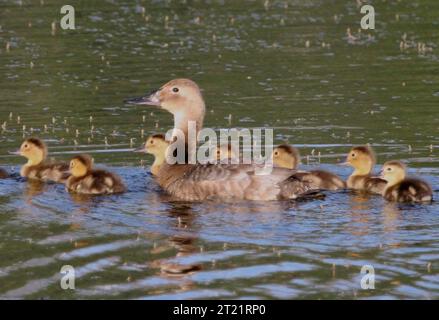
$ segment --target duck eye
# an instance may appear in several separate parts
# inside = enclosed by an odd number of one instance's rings
[[[154,144],[154,140],[152,140],[151,139],[150,144]]]
[[[29,147],[27,143],[26,145],[25,143],[24,148],[28,148]]]
[[[391,168],[387,168],[387,171],[392,171],[392,169]]]
[[[273,154],[276,156],[280,155],[279,154],[277,151]]]
[[[175,87],[171,90],[175,93],[179,92],[179,88]]]
[[[352,153],[351,156],[354,157],[357,155],[354,153]]]

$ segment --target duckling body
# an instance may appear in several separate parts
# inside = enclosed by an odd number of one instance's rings
[[[378,194],[382,194],[383,191],[387,183],[382,179],[377,177],[373,177],[369,174],[365,175],[352,175],[348,178],[347,182],[347,186],[349,189],[366,191],[371,193]]]
[[[349,177],[347,181],[347,185],[348,189],[364,191],[376,194],[382,194],[384,190],[386,185],[386,181],[380,178],[371,176],[372,171],[376,161],[374,152],[370,147],[366,146],[359,146],[352,148],[347,158],[346,165],[352,166],[355,170]]]
[[[258,200],[262,201],[284,199],[295,199],[309,191],[309,187],[296,179],[293,181],[287,180],[297,171],[283,168],[274,168],[271,173],[259,175],[260,166],[253,164],[170,164],[166,160],[158,172],[157,181],[163,189],[177,199],[188,201],[200,201],[208,199],[223,200]],[[188,142],[190,123],[195,124],[197,135],[202,127],[205,114],[205,104],[198,85],[189,79],[177,79],[169,82],[147,96],[131,99],[126,102],[132,104],[157,106],[170,112],[174,117],[174,137],[176,132],[181,133]],[[193,155],[193,150],[189,150],[187,154]]]
[[[333,191],[346,188],[346,183],[336,175],[323,170],[314,170],[310,171],[298,171],[294,176],[308,185],[311,189],[318,190],[328,190]],[[297,149],[289,145],[281,145],[273,149],[272,157],[274,165],[285,168],[296,169],[300,161],[300,155]]]
[[[418,203],[425,202],[431,202],[433,199],[433,193],[429,184],[417,178],[406,178],[406,172],[405,165],[398,161],[389,161],[384,164],[382,172],[382,176],[387,182],[383,195],[386,200],[394,202],[414,202]]]
[[[70,163],[70,169],[71,175],[66,182],[66,188],[70,191],[82,194],[104,194],[121,193],[126,190],[124,185],[118,176],[106,170],[97,170],[92,168],[92,158],[86,155],[81,155],[72,159]]]
[[[33,179],[46,182],[48,181],[52,181],[60,183],[64,183],[69,176],[69,164],[62,162],[52,162],[47,160],[47,147],[42,140],[35,138],[29,138],[24,141],[17,153],[29,160],[20,170],[20,175],[29,179]]]

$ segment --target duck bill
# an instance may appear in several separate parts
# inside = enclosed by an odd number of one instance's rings
[[[142,146],[134,149],[133,152],[138,153],[146,153],[145,148],[145,147],[143,144]]]
[[[161,103],[159,97],[159,90],[154,90],[154,91],[144,96],[131,98],[124,100],[125,103],[135,105],[140,105],[161,106]]]
[[[21,155],[20,150],[15,150],[17,151],[8,151],[8,154],[13,155]]]

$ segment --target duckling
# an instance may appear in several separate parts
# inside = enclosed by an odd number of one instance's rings
[[[381,172],[381,176],[387,183],[383,195],[386,200],[398,202],[431,202],[433,199],[433,195],[431,187],[425,182],[416,178],[406,178],[406,167],[402,162],[393,160],[395,161],[389,161],[384,164]]]
[[[0,179],[4,179],[9,177],[9,175],[7,171],[5,169],[1,168],[0,169]]]
[[[159,172],[161,167],[165,161],[165,156],[166,150],[169,145],[169,142],[165,140],[165,136],[161,134],[154,134],[156,135],[149,136],[143,146],[139,148],[134,150],[134,152],[142,152],[154,155],[154,161],[151,167],[151,173],[155,176],[157,176]]]
[[[367,146],[356,146],[351,149],[347,157],[347,159],[344,165],[349,165],[355,169],[347,181],[347,186],[349,189],[366,191],[371,193],[378,194],[382,194],[386,185],[386,181],[378,177],[372,177],[371,173],[376,162],[375,154],[371,147]]]
[[[27,138],[22,144],[20,148],[17,152],[12,152],[12,154],[18,154],[28,159],[27,163],[23,165],[20,171],[20,175],[29,179],[32,179],[44,181],[52,181],[60,183],[64,183],[69,176],[69,165],[64,162],[51,162],[47,160],[48,150],[46,144],[41,139],[35,138]]]
[[[66,188],[70,191],[83,194],[104,194],[121,193],[126,190],[124,185],[118,176],[110,172],[103,170],[97,170],[93,169],[93,159],[88,155],[79,155],[70,160],[70,171],[71,175],[66,182]]]
[[[296,170],[275,167],[268,174],[259,174],[263,166],[254,163],[250,164],[192,164],[188,163],[180,164],[171,164],[166,160],[158,172],[157,181],[162,188],[175,199],[186,201],[198,201],[209,200],[226,201],[247,200],[260,201],[289,200],[296,199],[309,194],[310,189],[308,185],[296,179],[288,179],[296,173]],[[177,137],[176,143],[185,144],[189,139],[189,126],[195,124],[195,136],[197,136],[203,125],[206,111],[205,104],[200,88],[194,81],[187,79],[173,79],[158,89],[145,96],[129,99],[124,102],[137,105],[149,105],[159,107],[172,114],[174,119],[174,137]],[[193,156],[193,150],[188,150],[186,154]],[[184,142],[175,135],[184,136]]]
[[[335,175],[329,172],[321,170],[314,170],[307,172],[297,172],[295,176],[309,183],[313,189],[327,190],[331,190],[333,191],[346,188],[346,183],[342,179]],[[272,156],[273,163],[275,166],[287,168],[292,169],[297,169],[297,167],[300,162],[300,154],[298,150],[292,146],[283,144],[273,149]]]

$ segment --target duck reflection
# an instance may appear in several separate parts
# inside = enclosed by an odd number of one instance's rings
[[[374,195],[371,195],[365,192],[359,191],[353,191],[350,195],[350,199],[349,203],[351,208],[352,225],[350,228],[350,233],[356,236],[362,236],[370,234],[370,224],[371,214],[373,207],[371,206]]]
[[[26,200],[29,204],[32,200],[32,198],[41,194],[47,189],[47,184],[41,181],[37,180],[28,180],[26,184],[25,192],[24,192],[26,199]]]
[[[177,253],[172,258],[160,259],[153,261],[152,266],[158,268],[162,276],[171,277],[182,277],[200,270],[202,270],[202,265],[198,263],[184,263],[180,262],[180,258],[190,256],[199,253],[200,249],[196,245],[197,238],[194,233],[193,230],[195,215],[192,210],[192,206],[189,204],[174,202],[176,203],[169,203],[168,214],[173,220],[169,229],[176,230],[176,234],[172,235],[168,240],[168,244],[164,246],[156,247],[150,253],[158,254],[171,249],[176,249]],[[187,288],[192,287],[185,282],[184,287]]]

